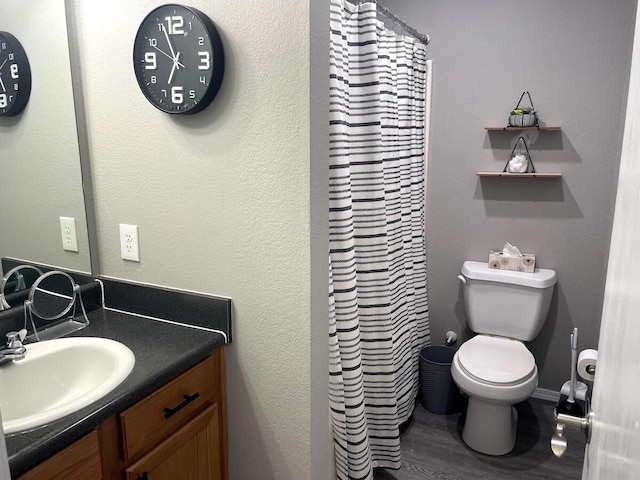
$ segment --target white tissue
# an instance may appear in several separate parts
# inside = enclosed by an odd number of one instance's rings
[[[503,255],[510,256],[522,256],[522,254],[518,247],[513,245],[508,242],[506,242],[504,246],[502,251]]]
[[[526,155],[518,154],[519,155],[514,155],[511,159],[508,164],[508,169],[510,173],[526,173],[528,169],[528,160]]]

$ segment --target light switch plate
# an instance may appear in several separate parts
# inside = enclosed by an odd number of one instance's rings
[[[61,230],[62,242],[63,249],[67,251],[77,252],[79,251],[77,239],[77,234],[76,229],[75,218],[71,217],[59,217]]]
[[[120,235],[121,255],[122,259],[131,261],[140,262],[139,255],[138,225],[120,224]]]

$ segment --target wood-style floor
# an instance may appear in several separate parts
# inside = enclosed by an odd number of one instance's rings
[[[514,450],[505,456],[495,457],[484,455],[470,449],[462,441],[463,414],[438,415],[427,412],[418,401],[413,417],[401,439],[402,468],[398,470],[376,469],[374,480],[422,480],[426,479],[449,480],[577,480],[581,478],[584,451],[586,442],[581,431],[567,431],[568,447],[562,459],[555,457],[550,448],[550,440],[555,428],[553,417],[554,404],[544,400],[530,399],[516,406],[519,416],[517,440]]]

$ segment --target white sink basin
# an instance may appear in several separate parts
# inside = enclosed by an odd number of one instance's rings
[[[135,361],[134,353],[122,343],[107,339],[86,337],[77,337],[51,340],[27,345],[27,353],[25,358],[0,366],[0,409],[4,433],[19,432],[41,426],[81,409],[109,393],[127,377],[133,368]]]

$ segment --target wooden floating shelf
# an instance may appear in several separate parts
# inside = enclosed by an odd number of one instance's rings
[[[508,127],[485,127],[485,130],[490,131],[519,131],[530,130],[551,131],[560,131],[561,127],[542,126],[538,127],[532,126],[534,127],[512,127],[506,126]]]
[[[562,176],[562,173],[539,172],[533,173],[519,173],[497,172],[477,172],[477,176],[484,177],[509,177],[532,178],[557,178]]]

